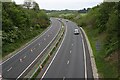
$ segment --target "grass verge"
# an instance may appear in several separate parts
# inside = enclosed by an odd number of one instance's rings
[[[103,39],[105,34],[103,35],[104,34],[97,36],[96,34],[97,30],[92,29],[88,27],[84,27],[84,29],[89,39],[91,46],[93,50],[93,53],[95,57],[96,64],[98,71],[100,79],[101,78],[105,78],[103,79],[108,78],[117,78],[118,74],[117,69],[117,65],[118,67],[117,63],[112,63],[112,64],[108,61],[106,61],[105,56],[105,52],[106,52],[104,47],[103,46],[104,43],[101,41],[104,40],[100,38],[102,37]],[[100,50],[98,50],[96,49],[96,45],[97,41],[99,41],[101,45],[100,46]]]
[[[37,31],[40,31],[35,33],[37,33],[30,37],[31,37],[25,40],[22,40],[22,41],[21,40],[20,41],[13,44],[7,45],[4,48],[8,48],[8,50],[11,50],[11,53],[7,53],[3,55],[2,53],[2,61],[4,61],[18,52],[18,51],[20,51],[22,48],[26,47],[29,44],[42,35],[44,32],[47,31],[47,30],[49,27],[48,28],[44,28],[44,29],[41,28],[41,29],[39,29]],[[11,46],[11,47],[10,47]],[[9,48],[8,47],[9,47]]]

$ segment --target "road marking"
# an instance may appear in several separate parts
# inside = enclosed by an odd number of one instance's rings
[[[65,80],[65,77],[63,77],[63,80]]]
[[[9,71],[13,68],[11,66],[7,71]]]
[[[33,38],[33,41],[23,48],[14,55],[9,58],[1,63],[0,64],[1,65],[9,60],[15,56],[19,53],[26,48],[39,39],[49,31],[52,27],[53,26],[49,27],[50,28],[46,30],[48,31],[41,33],[43,35],[39,35],[41,36],[34,40]]]
[[[32,52],[33,52],[32,48],[31,51]]]
[[[69,59],[67,63],[68,65],[69,63]]]
[[[37,60],[40,56],[48,47],[53,41],[55,39],[59,32],[61,28],[60,27],[57,33],[53,39],[51,41],[44,49],[33,61],[28,67],[27,65],[27,68],[18,76],[16,80],[18,80],[26,71],[26,69],[27,71],[29,67]]]
[[[72,52],[70,49],[70,54]]]
[[[27,56],[24,56],[24,60],[26,57]]]
[[[40,42],[39,45],[40,47]]]
[[[73,47],[73,44],[72,45]]]
[[[2,76],[0,73],[0,78],[1,80]]]
[[[67,26],[66,29],[65,35],[61,43],[61,44],[58,49],[52,60],[46,70],[42,76],[41,80],[43,79],[51,65],[56,57],[63,43],[63,42],[65,39],[67,31]]]
[[[22,61],[22,59],[18,59],[20,60],[21,63]]]
[[[81,34],[81,37],[82,37],[82,44],[83,44],[84,62],[85,62],[85,80],[87,80],[87,67],[86,67],[86,52],[85,52],[85,45],[84,46],[83,35]],[[81,32],[82,33],[82,32]]]

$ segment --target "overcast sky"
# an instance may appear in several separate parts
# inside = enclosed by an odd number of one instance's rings
[[[95,6],[103,2],[103,0],[33,0],[35,1],[40,5],[38,6],[42,9],[53,10],[61,10],[68,9],[73,10],[77,10],[81,9]],[[23,0],[12,0],[14,1],[18,4],[21,4],[25,1]]]

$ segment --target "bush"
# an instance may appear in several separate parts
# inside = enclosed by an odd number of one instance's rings
[[[13,2],[14,3],[10,2],[6,2],[8,3],[2,3],[2,30],[3,34],[2,37],[3,35],[2,42],[3,40],[2,44],[3,48],[2,50],[3,56],[4,56],[15,50],[28,41],[34,37],[39,34],[45,29],[49,26],[49,19],[45,13],[44,11],[38,9],[38,6],[36,2],[37,7],[36,5],[33,9],[30,9],[22,8],[22,6],[17,5]]]

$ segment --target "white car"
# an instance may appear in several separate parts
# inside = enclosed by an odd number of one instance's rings
[[[77,35],[79,34],[79,30],[77,28],[74,30],[74,34]]]

